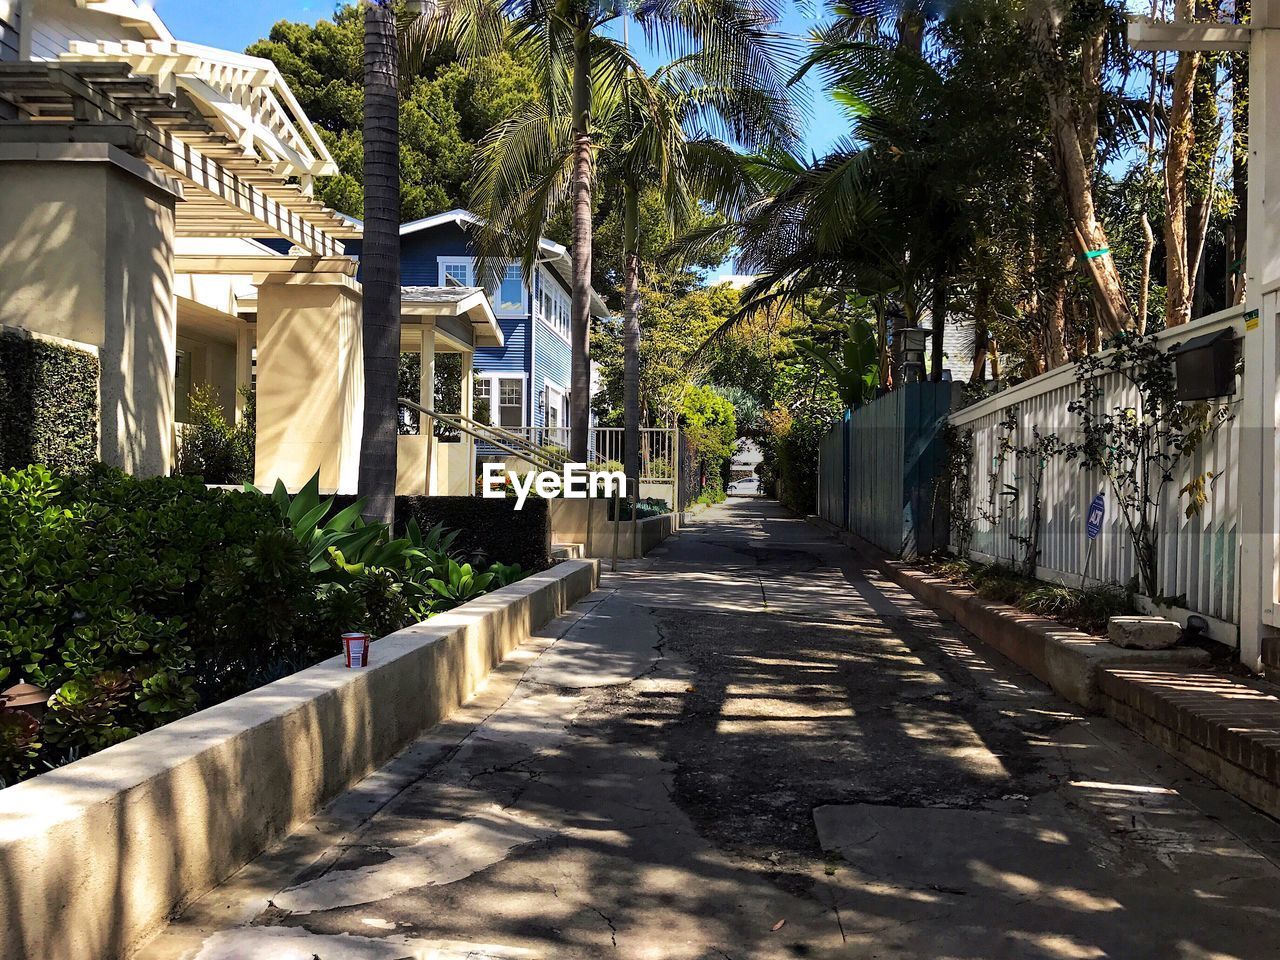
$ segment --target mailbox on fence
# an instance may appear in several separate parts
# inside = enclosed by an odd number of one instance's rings
[[[1229,396],[1235,394],[1236,340],[1233,329],[1227,328],[1190,339],[1170,348],[1169,353],[1175,362],[1177,400],[1185,402]]]

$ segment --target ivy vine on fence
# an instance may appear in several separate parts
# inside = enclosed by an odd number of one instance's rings
[[[1076,363],[1082,392],[1068,407],[1080,422],[1080,439],[1065,446],[1067,459],[1100,471],[1111,491],[1115,505],[1133,548],[1138,589],[1151,598],[1160,600],[1158,546],[1162,512],[1168,500],[1167,490],[1184,462],[1231,417],[1229,405],[1205,402],[1183,403],[1177,400],[1173,360],[1152,336],[1121,333],[1109,342],[1110,352],[1084,356]],[[1124,401],[1105,410],[1102,377],[1110,373],[1119,374],[1130,388]],[[1203,503],[1205,474],[1181,488],[1196,503],[1197,494]]]

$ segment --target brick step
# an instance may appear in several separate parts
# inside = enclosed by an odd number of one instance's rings
[[[1270,681],[1280,683],[1280,637],[1269,637],[1263,639],[1262,644],[1261,656],[1264,676]]]
[[[1274,816],[1280,816],[1280,700],[1266,683],[1252,682],[1221,674],[1134,666],[1102,668],[1098,682],[1105,701],[1106,712],[1224,788]]]

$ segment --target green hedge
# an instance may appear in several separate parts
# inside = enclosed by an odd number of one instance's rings
[[[40,463],[71,474],[84,472],[97,461],[99,411],[98,406],[99,361],[91,353],[12,330],[0,333],[0,470]]]
[[[459,532],[454,548],[461,553],[507,564],[518,564],[525,570],[543,570],[551,564],[548,550],[550,521],[548,501],[531,496],[520,511],[514,510],[515,498],[492,499],[475,496],[437,496],[433,497],[398,497],[396,501],[397,525],[406,524],[412,517],[424,531],[439,523]]]

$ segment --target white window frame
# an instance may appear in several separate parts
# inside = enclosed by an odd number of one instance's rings
[[[467,280],[464,286],[472,287],[476,286],[474,279],[474,268],[473,259],[469,257],[438,256],[438,272],[439,286],[444,287],[448,286],[446,268],[460,266],[465,267]]]
[[[571,301],[552,277],[549,271],[544,268],[541,271],[537,314],[544,324],[558,337],[567,344],[571,344],[572,307]],[[544,296],[549,292],[554,312],[558,306],[563,316],[563,324],[551,317],[547,316],[543,304]]]
[[[517,427],[506,426],[506,429],[525,429],[530,426],[528,374],[523,372],[489,372],[475,371],[477,379],[486,383],[490,392],[489,401],[489,425],[501,427],[500,410],[500,380],[517,380],[521,382],[521,424]]]
[[[568,403],[568,390],[546,377],[544,381],[544,429],[564,429],[568,426],[567,422],[569,414]],[[561,421],[553,428],[548,422],[548,413],[551,408],[553,394],[557,397],[558,409]]]
[[[488,296],[495,316],[505,318],[523,317],[529,315],[529,286],[521,276],[521,299],[519,304],[512,308],[502,309],[498,301],[501,285]],[[455,266],[465,266],[468,280],[466,286],[475,287],[479,286],[476,279],[474,258],[465,256],[437,256],[439,285],[446,286],[446,267]],[[504,270],[519,265],[510,262]]]

